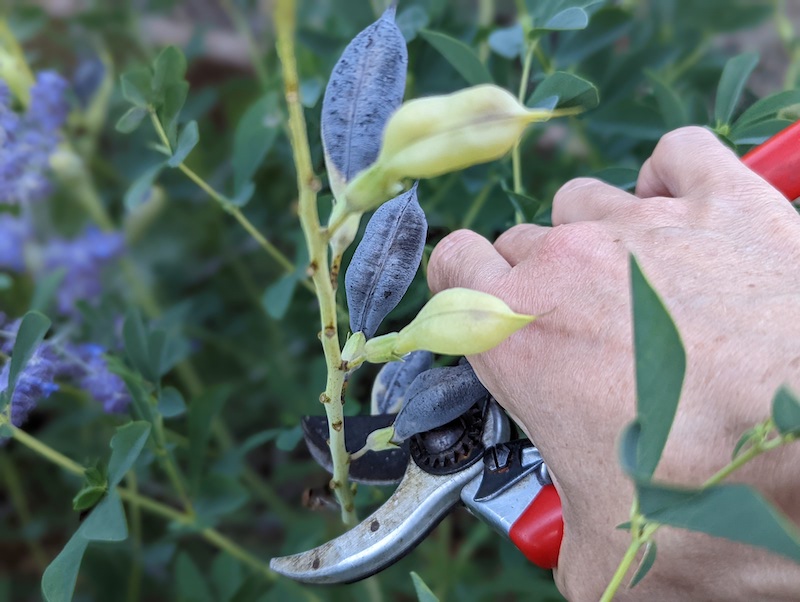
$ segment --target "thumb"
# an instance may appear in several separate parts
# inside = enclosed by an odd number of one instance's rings
[[[428,265],[427,276],[430,289],[435,293],[448,288],[461,287],[492,293],[496,291],[499,281],[512,269],[507,261],[498,253],[490,242],[481,236],[469,230],[458,230],[445,237],[434,249]]]

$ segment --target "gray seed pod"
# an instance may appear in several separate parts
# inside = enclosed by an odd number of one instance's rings
[[[336,199],[340,200],[346,184],[359,172],[370,166],[379,155],[384,127],[390,116],[400,105],[403,99],[408,59],[406,43],[395,22],[396,7],[392,4],[377,21],[358,34],[346,48],[333,70],[324,94],[321,119],[322,139],[331,187]]]
[[[435,368],[418,375],[406,392],[406,401],[395,421],[395,441],[406,439],[416,434],[444,425],[462,414],[474,404],[488,395],[488,391],[482,385],[469,364],[451,367]]]
[[[416,184],[411,189],[378,208],[367,225],[363,239],[358,245],[345,275],[345,285],[352,333],[363,332],[367,339],[371,338],[387,314],[396,307],[411,283],[420,263],[427,233],[427,223],[424,213],[417,200],[417,188]]]
[[[373,384],[371,399],[371,414],[389,414],[399,412],[405,401],[407,389],[416,377],[423,372],[431,368],[434,355],[426,351],[414,351],[405,356],[402,361],[395,361],[385,364],[378,374]]]

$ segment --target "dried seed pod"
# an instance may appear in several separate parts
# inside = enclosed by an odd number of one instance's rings
[[[345,194],[348,212],[365,211],[378,204],[395,189],[403,178],[428,178],[500,158],[512,149],[527,126],[534,122],[545,121],[553,116],[567,114],[573,110],[556,111],[526,108],[508,91],[493,85],[479,85],[447,95],[417,99],[407,102],[393,114],[386,125],[381,151],[374,165],[348,185]]]
[[[389,414],[399,412],[404,403],[408,387],[419,374],[431,368],[434,355],[426,351],[416,351],[407,355],[400,361],[389,362],[382,367],[373,384],[371,399],[371,414]]]
[[[358,34],[346,48],[333,70],[323,98],[321,121],[323,147],[331,187],[336,199],[341,200],[344,187],[356,174],[370,166],[379,154],[384,127],[390,116],[402,102],[408,59],[405,41],[395,22],[396,7],[392,4],[377,21]]]
[[[395,441],[401,441],[417,433],[433,429],[447,423],[461,415],[474,404],[487,396],[488,392],[479,381],[469,363],[452,367],[435,368],[422,373],[416,378],[408,389],[406,402],[395,421]]]
[[[424,213],[417,200],[417,189],[416,184],[412,189],[381,206],[369,221],[363,238],[355,252],[345,275],[345,284],[352,333],[363,332],[368,339],[372,337],[386,315],[397,306],[413,279],[421,259],[427,232],[427,224]]]

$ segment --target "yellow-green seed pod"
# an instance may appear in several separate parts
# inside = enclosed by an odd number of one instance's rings
[[[500,158],[512,149],[527,126],[534,122],[544,121],[563,112],[540,109],[528,109],[508,91],[494,85],[479,85],[447,95],[423,98],[406,102],[390,118],[385,128],[382,148],[376,163],[356,177],[345,190],[347,210],[368,210],[381,202],[394,192],[405,178],[429,178]]]
[[[399,356],[415,350],[422,349],[441,354],[454,355],[470,355],[484,352],[496,346],[510,335],[533,321],[535,316],[514,313],[502,300],[489,294],[465,288],[455,288],[442,291],[433,297],[422,309],[410,324],[401,330],[394,341],[392,351]]]

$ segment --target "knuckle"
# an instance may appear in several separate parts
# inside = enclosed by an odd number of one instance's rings
[[[573,260],[583,262],[592,259],[605,256],[610,242],[610,238],[605,227],[597,222],[575,222],[554,227],[544,238],[541,251],[542,255],[546,258],[558,258],[562,261],[569,261]]]

